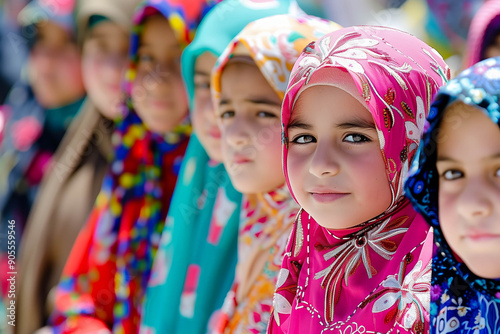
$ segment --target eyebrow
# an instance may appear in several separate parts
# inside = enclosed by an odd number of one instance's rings
[[[258,97],[254,98],[250,98],[243,100],[254,104],[265,104],[274,106],[281,107],[281,101],[279,102],[274,101],[265,97]],[[231,99],[226,98],[222,98],[219,103],[219,105],[227,105],[231,103]]]
[[[206,76],[210,76],[210,73],[198,70],[195,70],[194,74],[197,75]]]
[[[444,162],[457,163],[461,162],[446,156],[438,156],[436,162]],[[483,159],[486,160],[491,160],[500,159],[500,153],[499,153],[492,155],[485,158]]]
[[[436,162],[457,162],[457,161],[453,159],[446,156],[438,156]]]
[[[281,107],[281,101],[277,102],[271,99],[269,99],[265,97],[255,97],[257,98],[253,98],[245,99],[246,102],[249,102],[255,104],[267,104],[269,105]]]
[[[309,124],[305,123],[300,120],[300,117],[289,122],[288,126],[288,130],[293,129],[299,129],[308,130],[312,130],[313,127]]]
[[[338,124],[334,127],[345,130],[348,129],[356,128],[363,129],[375,129],[375,125],[373,122],[362,119],[355,119],[351,121]],[[288,129],[295,128],[307,130],[311,130],[313,127],[309,124],[303,122],[298,118],[291,121],[288,126]]]
[[[368,129],[374,129],[376,128],[374,123],[371,119],[370,121],[364,119],[358,118],[356,118],[352,120],[351,121],[338,124],[338,125],[335,126],[340,129],[349,129],[353,128]]]

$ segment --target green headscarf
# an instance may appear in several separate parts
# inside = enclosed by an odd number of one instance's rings
[[[183,162],[154,265],[145,300],[141,328],[144,332],[163,333],[205,333],[210,316],[215,310],[220,309],[233,281],[237,257],[237,245],[241,199],[241,195],[232,186],[223,165],[210,160],[205,150],[195,135],[192,135]],[[191,103],[191,111],[194,101],[194,68],[197,57],[208,51],[218,57],[230,42],[248,23],[264,17],[281,14],[301,12],[294,0],[271,0],[267,1],[241,0],[224,0],[213,8],[205,17],[199,27],[194,40],[184,51],[181,62],[183,75]]]

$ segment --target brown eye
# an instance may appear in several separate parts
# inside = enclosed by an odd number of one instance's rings
[[[235,114],[234,111],[225,111],[220,114],[220,118],[224,119],[228,119],[234,117]]]
[[[261,111],[257,113],[257,117],[264,118],[273,118],[278,117],[274,114],[269,112],[263,111]]]
[[[298,144],[306,144],[315,142],[316,140],[313,136],[309,135],[300,135],[293,139],[292,142]]]
[[[344,139],[344,141],[353,143],[370,142],[371,140],[367,137],[361,134],[348,134]]]

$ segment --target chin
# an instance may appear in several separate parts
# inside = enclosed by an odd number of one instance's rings
[[[199,137],[198,138],[201,144],[205,150],[210,159],[219,162],[223,162],[223,159],[220,146],[220,142],[215,143],[210,141],[210,139],[203,139]]]
[[[250,182],[238,182],[237,180],[233,181],[234,178],[230,178],[234,188],[239,192],[245,194],[253,194],[262,193],[262,191],[260,191],[259,187],[256,187],[255,184],[251,184]]]
[[[467,259],[463,259],[464,262],[471,271],[476,275],[483,278],[490,279],[500,279],[500,262],[497,255],[490,257],[486,256],[479,259],[475,258]]]

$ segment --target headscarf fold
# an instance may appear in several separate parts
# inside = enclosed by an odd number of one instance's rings
[[[391,28],[360,26],[338,30],[307,46],[295,64],[282,108],[283,134],[283,168],[290,187],[287,165],[288,143],[288,126],[297,99],[304,90],[317,85],[338,87],[352,94],[368,107],[374,121],[392,195],[392,202],[387,210],[379,216],[348,229],[330,230],[321,226],[303,209],[293,229],[278,280],[274,301],[274,316],[270,324],[269,333],[293,333],[330,331],[423,333],[428,327],[428,318],[430,279],[430,253],[428,228],[422,218],[417,215],[403,194],[403,183],[417,148],[432,96],[449,76],[448,68],[439,54],[424,43],[411,35]]]
[[[205,333],[210,315],[222,306],[223,301],[233,282],[237,256],[237,245],[242,196],[233,187],[223,164],[211,160],[194,133],[190,139],[163,232],[145,299],[141,330],[162,333]],[[194,40],[183,52],[181,64],[184,78],[192,108],[194,103],[194,72],[196,60],[203,53],[208,52],[218,57],[233,38],[249,23],[259,18],[297,10],[295,1],[284,0],[252,1],[226,0],[214,7],[204,18],[198,29]]]
[[[170,202],[191,129],[187,118],[166,135],[160,135],[149,131],[134,110],[130,95],[136,69],[137,53],[145,19],[153,15],[159,14],[167,18],[182,47],[190,42],[203,15],[209,10],[212,3],[204,0],[179,1],[151,0],[141,4],[136,11],[131,39],[130,64],[125,83],[127,102],[123,118],[117,121],[116,130],[112,137],[115,147],[115,158],[108,174],[103,181],[103,186],[86,227],[80,234],[66,265],[56,297],[56,310],[52,317],[57,331],[67,332],[76,328],[83,329],[110,328],[115,332],[136,333],[139,325],[142,302]]]
[[[500,279],[485,279],[472,273],[463,262],[456,257],[443,235],[440,225],[438,208],[439,175],[436,168],[437,150],[435,137],[439,130],[445,109],[457,100],[480,109],[496,124],[500,126],[500,58],[492,58],[480,62],[463,72],[441,89],[435,98],[426,125],[426,130],[411,175],[405,185],[405,189],[415,208],[434,229],[434,248],[432,262],[431,313],[431,333],[447,333],[456,331],[462,333],[500,333]]]
[[[214,333],[262,333],[267,326],[272,305],[272,297],[282,256],[285,248],[287,238],[298,208],[285,185],[268,193],[244,195],[240,224],[238,248],[238,262],[233,287],[227,296],[216,326]],[[229,45],[218,60],[212,75],[213,96],[217,105],[221,90],[221,75],[229,59],[235,54],[239,54],[241,49],[250,56],[276,94],[282,99],[294,63],[302,50],[309,42],[318,38],[328,32],[339,28],[337,24],[314,17],[303,15],[278,15],[255,21],[247,26]]]
[[[485,52],[487,47],[495,43],[495,39],[500,33],[500,1],[496,0],[489,0],[483,4],[474,16],[470,25],[468,32],[464,58],[464,68],[468,68],[485,58]]]

